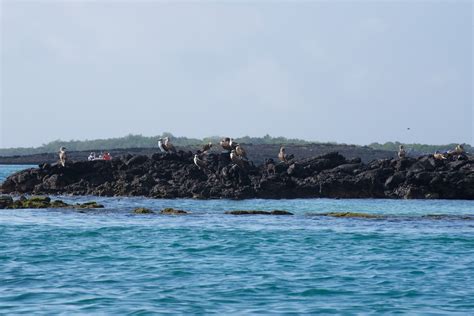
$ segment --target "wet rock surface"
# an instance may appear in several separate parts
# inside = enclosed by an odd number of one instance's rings
[[[181,215],[188,214],[188,212],[183,210],[181,210],[170,208],[166,208],[162,210],[161,209],[160,214],[165,215]]]
[[[281,210],[266,211],[260,210],[235,210],[233,211],[229,211],[225,212],[225,214],[236,215],[295,215],[292,213],[287,211]]]
[[[46,196],[33,196],[28,198],[24,196],[20,196],[17,200],[10,196],[0,196],[0,209],[35,209],[58,208],[88,209],[104,208],[104,206],[94,201],[90,202],[73,204],[68,204],[60,200],[53,200]]]
[[[364,213],[354,212],[330,212],[326,213],[320,213],[310,214],[308,215],[317,216],[326,216],[340,218],[364,218],[368,219],[383,218],[383,216],[375,214]]]
[[[133,213],[136,214],[155,214],[155,212],[149,209],[145,208],[144,208],[140,207],[142,208],[137,208],[133,210]]]
[[[348,159],[335,152],[315,157],[298,160],[294,159],[286,163],[275,162],[274,172],[269,172],[266,165],[256,166],[251,162],[245,162],[239,166],[231,162],[228,153],[211,153],[202,157],[208,168],[199,168],[193,162],[193,152],[179,152],[175,154],[129,155],[109,161],[88,161],[68,162],[65,167],[46,163],[37,168],[28,169],[17,173],[7,178],[0,188],[0,192],[8,194],[59,194],[110,196],[145,196],[155,198],[237,199],[254,198],[315,198],[319,197],[338,198],[397,198],[420,199],[474,199],[474,158],[466,156],[447,160],[435,160],[431,155],[417,158],[389,159],[374,160],[366,164],[359,159]],[[0,199],[0,205],[5,202]]]

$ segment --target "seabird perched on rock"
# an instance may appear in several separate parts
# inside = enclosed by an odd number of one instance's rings
[[[203,145],[202,150],[204,153],[205,153],[211,149],[212,145],[212,143],[210,142],[207,144]]]
[[[459,154],[464,154],[465,150],[464,152],[464,148],[463,145],[460,144],[456,146],[455,149],[455,154],[461,155]]]
[[[232,150],[230,154],[230,158],[232,162],[242,168],[244,167],[244,162],[241,157],[240,157],[237,155],[235,150]]]
[[[246,151],[245,151],[241,145],[237,145],[235,149],[235,153],[239,156],[246,160],[248,160]]]
[[[444,154],[443,154],[438,151],[436,151],[433,156],[435,159],[439,160],[443,160],[447,159]]]
[[[399,147],[398,156],[401,160],[401,158],[405,158],[406,156],[406,152],[403,145],[400,145]]]
[[[231,139],[228,137],[223,138],[220,142],[220,146],[225,150],[232,150],[232,146],[231,148],[230,143]]]
[[[207,169],[207,165],[203,160],[199,158],[198,154],[195,154],[194,157],[194,164],[200,169]]]
[[[158,142],[158,146],[162,152],[167,152],[167,150],[164,145],[164,141],[163,138],[160,138]]]
[[[61,164],[64,168],[67,159],[66,150],[65,152],[66,148],[64,147],[60,147],[59,152],[59,164]]]
[[[176,150],[174,146],[170,141],[169,137],[165,137],[164,142],[164,147],[168,153],[169,152],[176,153]]]
[[[268,175],[270,175],[272,173],[274,176],[276,173],[276,167],[273,159],[271,158],[269,159],[265,159],[264,163],[266,167],[267,176]]]
[[[229,145],[231,148],[232,149],[236,149],[237,146],[239,146],[239,144],[233,141],[235,140],[232,138],[230,138]]]
[[[285,162],[286,164],[287,160],[287,159],[285,151],[285,147],[283,146],[281,146],[280,149],[278,156],[278,157],[281,162]]]

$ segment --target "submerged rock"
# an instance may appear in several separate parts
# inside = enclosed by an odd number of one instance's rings
[[[13,203],[13,198],[11,196],[3,195],[1,196],[0,197],[0,209],[4,209],[12,205]]]
[[[429,215],[424,215],[421,217],[425,219],[440,220],[466,220],[471,221],[469,220],[474,220],[474,215],[461,215],[443,214],[427,214]]]
[[[382,218],[385,216],[374,214],[365,213],[351,212],[330,212],[326,213],[322,213],[310,214],[308,215],[319,216],[326,216],[335,217],[342,218],[340,217],[347,218],[367,218],[371,219],[378,218]]]
[[[133,213],[136,214],[155,214],[155,212],[149,209],[145,208],[137,208],[133,210]]]
[[[188,212],[183,210],[181,210],[170,208],[166,208],[162,210],[161,209],[160,214],[167,215],[181,215],[188,214]]]
[[[104,205],[98,203],[94,201],[90,202],[88,202],[80,204],[79,203],[73,206],[76,208],[85,209],[89,209],[104,208]],[[58,201],[61,202],[63,201]]]
[[[51,198],[44,196],[33,196],[29,198],[22,196],[15,201],[11,196],[0,196],[0,209],[35,209],[58,208],[77,208],[81,209],[104,208],[104,206],[94,201],[81,204],[80,203],[73,205],[68,204],[60,200],[51,201]]]
[[[295,215],[292,213],[287,211],[281,210],[266,211],[258,210],[235,210],[233,211],[229,211],[225,212],[225,214],[236,215]]]

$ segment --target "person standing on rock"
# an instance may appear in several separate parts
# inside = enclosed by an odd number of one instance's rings
[[[59,154],[59,164],[63,167],[65,167],[66,162],[67,158],[66,151],[65,152],[66,148],[64,147],[60,147]]]

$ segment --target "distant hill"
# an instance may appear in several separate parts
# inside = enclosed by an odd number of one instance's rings
[[[115,149],[150,148],[157,148],[157,142],[160,137],[170,137],[175,145],[179,147],[199,146],[205,143],[210,142],[217,144],[222,137],[218,136],[212,136],[201,139],[175,136],[170,133],[163,133],[162,135],[149,137],[140,135],[129,135],[122,137],[105,139],[87,140],[80,141],[76,140],[65,141],[61,140],[56,140],[35,148],[12,148],[0,149],[0,156],[18,156],[33,155],[47,153],[57,153],[59,147],[64,146],[70,151],[99,151]],[[240,143],[258,145],[280,145],[284,144],[305,145],[311,144],[330,145],[346,145],[334,142],[326,143],[281,137],[274,137],[267,135],[263,137],[253,137],[247,136],[234,139]],[[408,151],[418,154],[432,153],[437,150],[444,151],[454,148],[457,144],[438,145],[416,144],[404,144]],[[387,142],[383,144],[373,143],[367,147],[380,151],[385,151],[396,152],[401,143],[397,142]],[[471,145],[464,144],[466,151],[470,152],[474,151]]]

